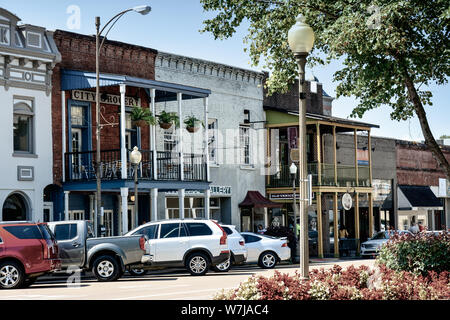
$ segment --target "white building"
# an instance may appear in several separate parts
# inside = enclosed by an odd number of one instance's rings
[[[0,7],[0,96],[2,115],[0,119],[0,204],[2,208],[0,215],[0,221],[23,220],[44,221],[44,188],[53,183],[52,170],[51,78],[54,65],[59,61],[60,57],[52,38],[52,33],[43,28],[26,24],[18,24],[20,18]]]
[[[159,52],[155,64],[155,80],[186,85],[194,85],[211,91],[208,101],[208,124],[204,124],[208,131],[209,140],[210,186],[211,197],[210,214],[211,218],[238,226],[242,229],[250,229],[258,224],[267,224],[267,209],[256,209],[251,219],[243,219],[239,203],[243,201],[248,191],[257,191],[263,195],[265,194],[265,177],[264,160],[266,138],[264,126],[265,122],[265,114],[263,108],[263,89],[264,73],[169,53]],[[166,213],[161,218],[172,218],[178,216],[178,205],[177,192],[172,193],[160,193],[158,202],[159,214]],[[191,150],[193,154],[203,149],[202,129],[193,134],[185,132],[183,136],[183,152]],[[203,195],[199,194],[186,194],[185,216],[192,216],[195,211],[197,216],[202,216]],[[199,119],[203,119],[203,103],[197,99],[183,102],[183,114],[180,120],[181,125],[186,118],[193,115]],[[158,149],[169,149],[178,143],[173,132],[157,128],[157,134],[160,138],[156,139],[165,145]],[[157,103],[156,115],[162,111],[177,112],[176,103]]]

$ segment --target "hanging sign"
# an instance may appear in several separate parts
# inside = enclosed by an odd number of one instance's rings
[[[350,210],[352,207],[352,198],[350,194],[349,193],[345,193],[342,197],[342,207],[346,210]]]
[[[71,95],[73,100],[83,101],[90,102],[94,102],[95,104],[96,98],[96,93],[92,91],[72,90]],[[121,105],[121,99],[120,95],[106,94],[100,94],[100,102],[104,104],[117,105]],[[141,99],[136,97],[126,96],[125,99],[125,107],[141,106]]]

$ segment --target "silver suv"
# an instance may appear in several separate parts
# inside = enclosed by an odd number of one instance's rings
[[[133,230],[129,231],[126,235],[132,235],[143,234],[149,239],[147,242],[147,249],[150,256],[150,261],[146,264],[137,265],[130,268],[130,273],[136,275],[145,274],[146,270],[165,268],[184,267],[193,275],[205,275],[208,269],[226,261],[230,258],[230,252],[227,242],[227,234],[215,221],[203,219],[171,219],[147,223]]]

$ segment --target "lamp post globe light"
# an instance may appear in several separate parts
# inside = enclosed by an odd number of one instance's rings
[[[131,163],[134,167],[134,191],[135,211],[135,224],[137,225],[132,226],[133,228],[137,226],[138,216],[138,167],[141,162],[142,158],[142,155],[137,146],[135,146],[130,154],[130,161]]]
[[[291,49],[298,64],[299,82],[299,154],[299,189],[300,197],[299,206],[300,228],[300,239],[299,243],[300,249],[300,276],[305,279],[309,278],[308,226],[307,225],[308,219],[307,206],[306,201],[308,196],[306,184],[307,180],[306,134],[306,104],[305,71],[306,59],[314,44],[315,37],[312,29],[305,21],[305,17],[300,14],[296,18],[296,22],[291,28],[288,33],[288,42]]]
[[[100,117],[100,103],[99,76],[100,72],[99,68],[100,62],[100,50],[109,32],[115,24],[122,16],[131,11],[146,15],[151,11],[151,6],[141,5],[123,11],[117,14],[112,18],[100,29],[101,24],[100,21],[100,17],[95,17],[96,35],[96,162],[96,218],[94,219],[95,229],[98,234],[99,232],[100,220],[100,216],[102,208],[101,191],[101,149],[100,134],[101,130]],[[110,24],[110,26],[101,43],[100,42],[100,38],[103,32]]]

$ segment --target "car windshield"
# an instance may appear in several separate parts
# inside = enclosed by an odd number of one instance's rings
[[[371,239],[374,240],[387,239],[387,232],[383,231],[381,232],[379,232],[372,237]]]

